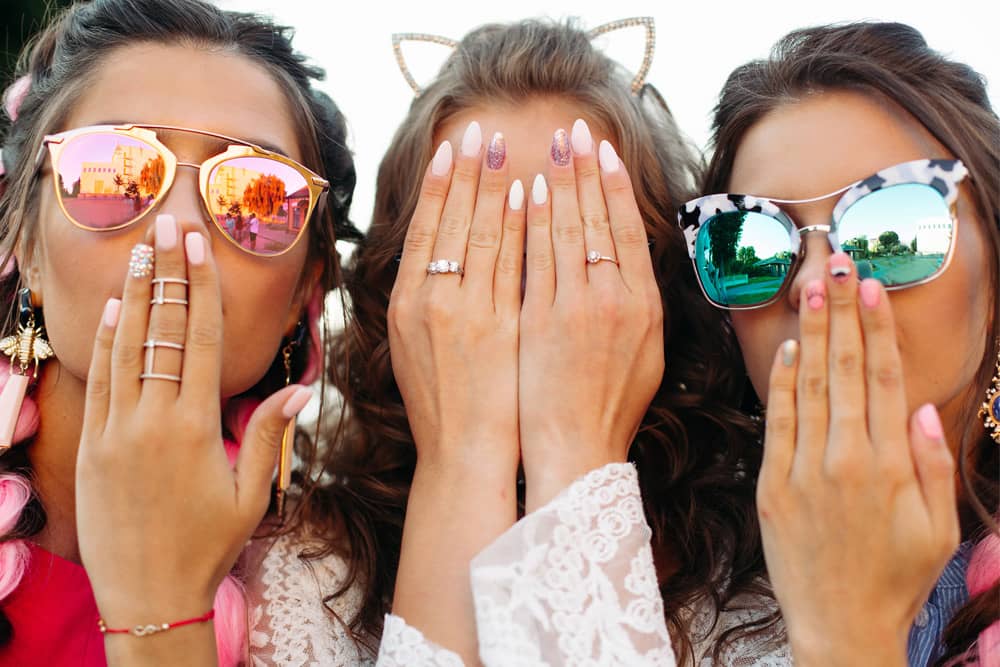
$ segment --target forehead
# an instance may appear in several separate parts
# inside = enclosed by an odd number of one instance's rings
[[[488,143],[495,132],[501,132],[506,140],[507,156],[511,180],[520,179],[523,183],[530,184],[537,173],[545,173],[549,159],[549,152],[554,132],[560,128],[570,132],[575,119],[582,118],[588,123],[596,145],[602,139],[611,139],[607,128],[593,117],[583,105],[574,100],[558,96],[537,96],[515,104],[507,103],[477,105],[460,111],[441,123],[434,135],[434,146],[447,139],[457,148],[461,145],[461,139],[468,124],[473,121],[479,122],[482,128],[484,143]]]
[[[104,57],[67,120],[65,129],[112,122],[127,122],[181,126],[210,131],[276,147],[293,159],[302,159],[287,96],[266,69],[241,54],[195,46],[147,43],[125,47]]]
[[[886,167],[913,159],[953,157],[919,122],[897,105],[880,97],[851,91],[831,91],[811,94],[781,105],[767,114],[746,133],[736,153],[728,191],[784,199],[805,199],[825,194],[871,175]]]

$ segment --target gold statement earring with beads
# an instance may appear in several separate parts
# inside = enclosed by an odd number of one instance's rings
[[[54,351],[44,336],[44,326],[33,305],[30,288],[22,288],[17,293],[18,311],[18,332],[0,340],[0,350],[10,358],[9,375],[0,395],[0,454],[5,453],[12,445],[17,422],[26,393],[30,382],[37,379],[40,362],[54,356]]]
[[[979,411],[979,416],[984,419],[983,424],[987,431],[995,442],[1000,443],[1000,352],[998,352],[998,358],[994,376],[993,375],[991,386],[987,389],[985,399]]]

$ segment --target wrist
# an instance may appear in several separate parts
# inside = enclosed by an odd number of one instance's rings
[[[789,633],[789,641],[796,667],[890,667],[907,665],[906,639],[907,633],[890,632],[882,633],[869,628],[857,633],[829,631],[816,633],[812,638],[808,639]]]

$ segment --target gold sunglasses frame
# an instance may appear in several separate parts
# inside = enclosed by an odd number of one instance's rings
[[[89,126],[45,136],[36,160],[40,169],[46,146],[50,155],[53,172],[52,180],[59,206],[64,216],[76,227],[90,232],[110,232],[125,228],[137,222],[154,210],[172,186],[178,166],[199,169],[199,191],[208,216],[226,239],[245,253],[261,257],[276,257],[286,253],[296,246],[306,230],[314,212],[328,192],[329,182],[303,165],[285,156],[241,139],[202,130],[170,125],[126,124]],[[159,191],[147,208],[134,218],[113,227],[93,228],[80,223],[66,209],[56,175],[59,160],[64,149],[72,140],[91,134],[115,134],[141,141],[156,149],[164,161],[164,179]],[[229,235],[213,211],[209,196],[209,177],[215,167],[226,161],[244,157],[255,157],[273,160],[292,168],[303,176],[309,191],[309,203],[302,227],[293,242],[278,253],[263,253],[243,247]],[[213,156],[200,164],[179,161],[174,153],[157,138],[156,130],[179,131],[232,142],[224,152]]]

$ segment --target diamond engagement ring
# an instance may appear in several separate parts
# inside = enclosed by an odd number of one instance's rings
[[[448,260],[443,259],[430,262],[427,267],[427,274],[431,275],[438,274],[457,274],[461,276],[464,272],[461,265],[458,261]]]
[[[598,250],[591,250],[587,252],[586,261],[589,264],[596,264],[602,261],[611,262],[617,266],[619,263],[615,258],[603,255]]]

